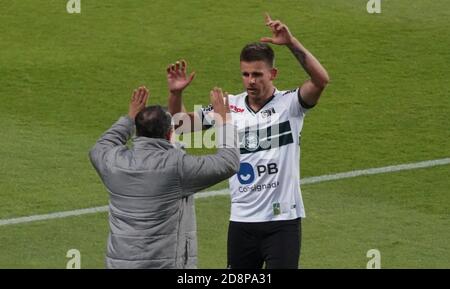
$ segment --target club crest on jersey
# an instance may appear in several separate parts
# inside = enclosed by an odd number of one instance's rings
[[[259,145],[259,140],[258,136],[256,132],[247,132],[244,137],[244,147],[249,151],[254,151],[258,149]]]
[[[273,107],[266,110],[262,111],[261,110],[261,114],[262,118],[268,118],[273,114],[275,114],[275,110]]]

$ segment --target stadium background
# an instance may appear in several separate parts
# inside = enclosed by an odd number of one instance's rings
[[[107,205],[107,194],[87,158],[87,153],[99,135],[121,115],[126,113],[130,91],[143,83],[151,90],[150,103],[166,103],[165,66],[182,57],[197,74],[196,79],[185,93],[186,108],[207,103],[209,88],[218,85],[233,93],[241,92],[238,55],[242,46],[269,34],[263,22],[264,11],[285,22],[296,37],[313,52],[328,70],[332,80],[317,106],[306,118],[302,136],[302,178],[369,168],[450,157],[449,83],[450,45],[450,4],[447,0],[382,1],[382,14],[367,14],[365,0],[346,0],[208,1],[204,0],[162,1],[81,0],[81,14],[67,14],[65,0],[0,0],[0,122],[0,220]],[[449,165],[306,185],[302,187],[307,216],[303,223],[302,268],[365,268],[367,261],[366,252],[373,248],[380,249],[382,268],[450,268],[449,224],[450,182]],[[108,228],[107,212],[67,218],[0,226],[0,268],[66,268],[66,251],[75,248],[81,251],[81,268],[103,268]],[[226,264],[226,235],[229,212],[229,196],[219,196],[196,200],[199,241],[199,268],[224,268]],[[279,77],[275,84],[280,89],[296,88],[306,77],[287,48],[274,46]],[[224,189],[228,184],[223,183],[211,189]]]

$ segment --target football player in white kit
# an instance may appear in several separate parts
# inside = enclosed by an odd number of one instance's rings
[[[299,182],[300,143],[299,138],[302,129],[305,113],[316,104],[329,79],[327,72],[315,57],[292,35],[287,26],[278,20],[272,20],[267,13],[265,21],[272,33],[272,37],[262,37],[259,42],[246,45],[240,53],[240,66],[245,92],[228,98],[233,121],[238,127],[240,139],[240,172],[229,179],[231,194],[231,213],[228,231],[228,268],[258,269],[263,267],[272,269],[289,268],[298,268],[301,239],[301,218],[305,217]],[[267,43],[287,46],[301,66],[311,77],[298,88],[286,91],[280,91],[272,84],[277,75],[277,70],[274,66],[274,52]],[[187,87],[195,75],[186,76],[186,63],[182,61],[169,65],[167,70],[169,93],[169,110],[173,115],[184,110],[181,97],[183,89]],[[189,128],[194,131],[196,127],[207,128],[212,125],[211,107],[206,107],[197,112],[188,113],[193,123],[201,121],[201,126],[193,126]]]

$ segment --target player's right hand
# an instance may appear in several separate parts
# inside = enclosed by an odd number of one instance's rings
[[[188,77],[186,73],[187,71],[187,64],[185,60],[181,60],[173,64],[168,65],[167,70],[166,68],[167,74],[168,88],[170,93],[180,93],[191,83],[195,76],[195,72],[192,72]]]
[[[286,25],[279,20],[272,20],[272,19],[268,13],[266,13],[265,15],[265,19],[266,27],[267,25],[270,29],[272,33],[272,37],[263,37],[259,40],[262,42],[266,42],[278,45],[289,45],[293,43],[294,38],[289,29]]]

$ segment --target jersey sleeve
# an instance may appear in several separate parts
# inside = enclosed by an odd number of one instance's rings
[[[213,124],[215,123],[214,118],[213,112],[214,112],[212,104],[209,104],[209,105],[205,107],[201,107],[197,112],[198,115],[202,122],[202,125],[206,128],[210,128],[215,125]]]
[[[283,97],[284,98],[285,98],[287,103],[289,107],[289,114],[293,117],[299,117],[304,115],[307,111],[313,107],[314,106],[310,106],[303,102],[303,101],[300,94],[300,88],[297,88],[292,90],[284,92]]]
[[[209,104],[209,105],[205,107],[201,107],[201,108],[197,110],[197,113],[202,122],[203,127],[207,129],[211,128],[215,124],[214,115],[214,110],[212,104]],[[235,95],[229,94],[228,97],[229,97],[230,109],[235,103]]]

